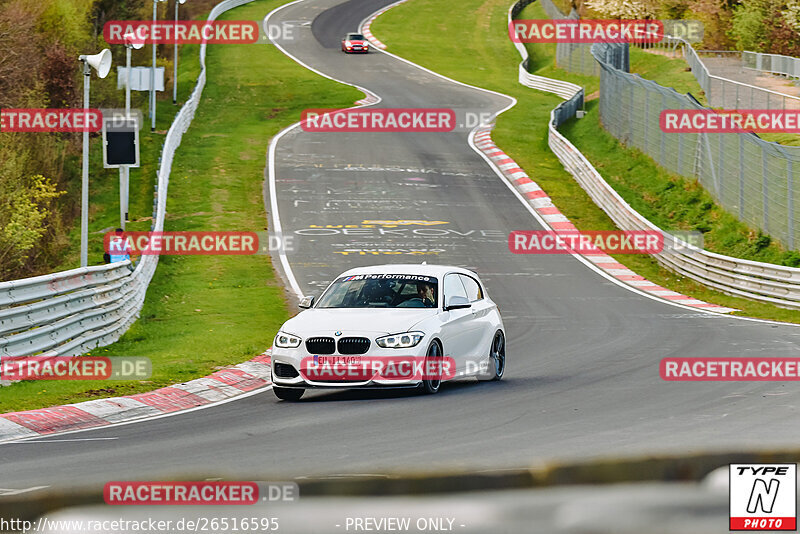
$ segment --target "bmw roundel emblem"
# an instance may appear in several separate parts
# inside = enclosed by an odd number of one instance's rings
[[[335,334],[337,336],[341,336],[342,334],[342,332],[340,331],[336,331]]]

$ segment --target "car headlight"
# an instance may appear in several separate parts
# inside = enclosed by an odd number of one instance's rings
[[[302,341],[300,337],[284,332],[280,331],[276,336],[274,342],[274,346],[281,348],[295,348],[299,346]]]
[[[383,348],[408,348],[416,346],[424,337],[426,333],[420,332],[405,332],[381,337],[376,339],[376,343]]]

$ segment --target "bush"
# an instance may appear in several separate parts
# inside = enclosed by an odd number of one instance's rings
[[[737,49],[742,50],[757,51],[764,52],[767,46],[767,33],[765,21],[765,6],[763,1],[759,0],[745,3],[738,6],[733,10],[732,25],[729,35],[734,42]]]
[[[51,214],[48,208],[52,200],[62,195],[51,181],[41,175],[30,175],[25,170],[28,166],[28,154],[24,149],[14,144],[13,134],[4,133],[0,135],[0,281],[19,272],[20,268],[24,266],[32,251],[41,241],[47,230],[48,218]]]

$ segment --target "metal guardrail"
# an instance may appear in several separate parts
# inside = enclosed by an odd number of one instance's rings
[[[575,146],[558,131],[558,126],[575,115],[576,110],[582,107],[583,89],[572,83],[574,93],[552,111],[548,128],[548,145],[564,166],[599,207],[604,210],[619,228],[625,230],[649,230],[664,233],[665,241],[669,240],[677,245],[652,256],[664,267],[724,293],[770,303],[789,308],[800,309],[800,269],[740,259],[718,254],[698,248],[660,229],[636,211],[606,182],[600,174]],[[552,92],[548,87],[557,87],[560,93],[567,82],[549,81],[545,83],[537,75],[523,85]],[[516,2],[511,8],[508,15],[509,23],[522,8],[515,9],[522,2]],[[525,64],[528,57],[527,51],[522,44],[517,46]],[[521,0],[527,4],[531,1]]]
[[[524,44],[516,41],[512,41],[523,59],[519,66],[519,83],[531,88],[553,93],[565,99],[569,99],[579,91],[583,96],[583,89],[578,85],[568,82],[530,74],[528,71],[529,61],[529,55]],[[508,16],[509,25],[519,14],[526,6],[534,2],[536,0],[520,0],[513,5],[509,11]],[[551,1],[550,4],[555,13],[560,13]]]
[[[25,356],[40,354],[45,356],[78,355],[114,342],[124,333],[137,318],[144,302],[146,291],[158,265],[158,255],[145,255],[132,272],[130,261],[101,266],[81,268],[38,277],[0,283],[0,356]],[[166,200],[172,161],[183,135],[190,125],[200,101],[206,81],[206,43],[200,46],[201,73],[190,97],[178,113],[167,134],[161,156],[154,204],[153,231],[163,231],[166,211]],[[223,0],[211,10],[207,20],[213,20],[223,12],[248,3],[254,0]]]
[[[583,89],[579,86],[571,83],[530,74],[524,65],[520,63],[519,68],[519,83],[531,88],[553,93],[565,99],[569,99],[579,90],[583,95]]]
[[[775,54],[769,54],[757,52],[741,51],[742,67],[744,68],[772,74],[787,76],[793,78],[800,78],[800,58]]]

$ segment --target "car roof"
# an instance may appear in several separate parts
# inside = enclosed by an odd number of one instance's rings
[[[359,274],[378,274],[382,273],[418,275],[426,275],[430,276],[441,277],[450,272],[457,272],[474,276],[478,276],[475,272],[461,267],[448,265],[422,264],[384,264],[378,265],[353,268],[338,276],[349,276]]]

